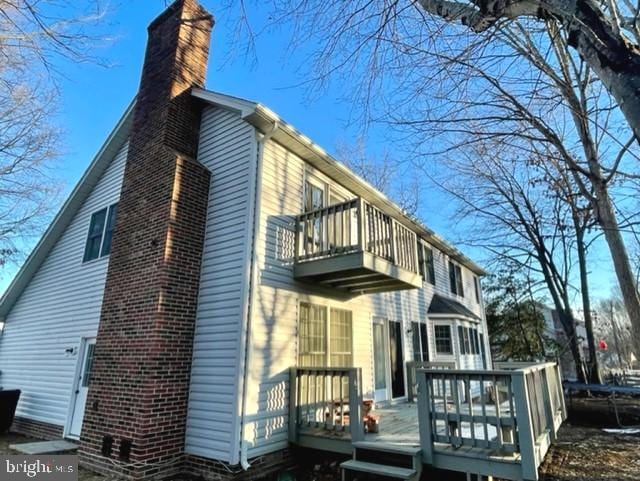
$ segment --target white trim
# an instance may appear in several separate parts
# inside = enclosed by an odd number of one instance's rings
[[[81,437],[73,435],[70,432],[77,396],[76,391],[78,387],[82,370],[84,364],[85,350],[88,341],[97,339],[95,332],[90,334],[81,336],[78,351],[74,375],[69,398],[69,403],[66,417],[63,429],[63,438],[68,438],[77,440]]]

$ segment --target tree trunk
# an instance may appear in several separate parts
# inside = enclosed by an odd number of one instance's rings
[[[593,330],[593,324],[591,312],[589,291],[587,267],[586,252],[582,230],[577,230],[577,246],[580,276],[581,290],[585,325],[589,355],[588,374],[590,383],[602,384],[602,380],[600,372]],[[577,224],[576,229],[582,229]]]
[[[575,365],[577,381],[585,384],[587,381],[587,376],[584,363],[576,334],[576,325],[574,317],[571,313],[561,312],[559,310],[558,314],[568,339],[569,345]]]
[[[599,188],[597,192],[597,201],[596,209],[598,221],[603,230],[612,258],[618,281],[620,286],[625,307],[631,323],[634,349],[637,358],[640,353],[640,296],[638,292],[626,247],[619,228],[612,203],[605,188]]]
[[[633,132],[637,141],[640,141],[640,76],[640,50],[626,39],[622,33],[616,32],[611,23],[601,11],[600,5],[590,0],[575,2],[575,12],[566,12],[570,15],[556,14],[568,34],[568,42],[596,74],[603,84],[615,99]]]
[[[423,9],[450,22],[459,22],[477,32],[483,32],[501,20],[523,18],[554,19],[561,24],[567,35],[568,42],[596,74],[606,88],[616,100],[638,141],[640,141],[640,54],[640,49],[626,39],[623,33],[614,28],[613,22],[603,12],[602,3],[591,0],[572,1],[556,0],[516,2],[489,0],[475,0],[470,2],[447,0],[417,0]]]

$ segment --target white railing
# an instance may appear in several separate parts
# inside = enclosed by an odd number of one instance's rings
[[[418,387],[418,412],[421,444],[424,462],[437,465],[437,455],[465,446],[486,451],[519,461],[522,479],[537,479],[537,470],[566,415],[559,369],[555,363],[537,364],[507,364],[497,365],[498,369],[490,371],[438,369],[416,369]],[[483,466],[479,460],[476,466]]]
[[[417,235],[412,231],[361,198],[357,198],[348,201],[321,208],[296,216],[295,259],[297,263],[351,253],[365,251],[369,252],[411,272],[418,273],[417,244]]]
[[[295,367],[290,369],[289,436],[289,441],[295,444],[301,434],[325,434],[329,432],[333,432],[353,441],[359,441],[364,439],[364,426],[362,420],[363,399],[362,394],[362,376],[361,369],[349,367],[341,368],[305,368]]]

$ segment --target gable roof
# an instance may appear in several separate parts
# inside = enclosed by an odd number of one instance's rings
[[[447,298],[438,294],[434,294],[428,310],[428,315],[444,315],[456,317],[464,317],[479,321],[480,317],[478,316],[462,304],[452,299]]]
[[[272,132],[273,139],[357,195],[363,198],[413,231],[417,232],[419,236],[478,275],[487,274],[483,269],[455,247],[450,244],[425,225],[414,218],[409,216],[394,202],[343,164],[332,157],[321,147],[281,118],[274,112],[259,103],[220,93],[197,88],[192,91],[193,95],[213,105],[240,113],[241,117],[263,133]]]
[[[17,300],[68,226],[109,165],[113,158],[127,140],[132,123],[134,100],[129,105],[111,133],[94,158],[55,217],[10,284],[0,300],[0,320],[4,320]]]
[[[367,200],[387,214],[392,216],[417,233],[428,242],[479,275],[484,275],[485,271],[460,251],[440,237],[425,225],[410,217],[394,202],[344,165],[332,157],[322,148],[266,107],[256,102],[216,92],[194,88],[192,94],[196,97],[212,105],[239,112],[242,118],[263,133],[272,131],[277,126],[272,138],[348,189]],[[134,99],[126,109],[124,113],[59,211],[0,299],[0,321],[4,320],[19,297],[59,239],[108,166],[111,160],[128,138],[133,117]]]

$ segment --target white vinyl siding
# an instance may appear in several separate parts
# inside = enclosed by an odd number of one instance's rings
[[[252,169],[255,165],[255,130],[241,119],[238,113],[211,107],[204,110],[201,127],[198,160],[212,172],[199,294],[189,398],[185,452],[228,462],[239,449],[235,432],[239,430],[238,409],[240,350],[239,340],[243,322],[243,305],[246,297],[245,282],[248,267],[247,250],[252,224],[250,218],[250,205],[253,199]]]
[[[118,152],[18,299],[7,317],[4,330],[0,338],[0,384],[3,389],[21,389],[22,393],[16,415],[64,427],[68,412],[81,337],[94,337],[97,333],[109,256],[83,263],[85,247],[92,214],[117,202],[119,198],[127,152],[125,144]]]
[[[351,297],[334,290],[295,281],[293,277],[294,235],[293,216],[301,212],[304,206],[305,179],[311,174],[316,182],[332,185],[334,181],[308,165],[303,160],[274,141],[268,141],[265,148],[262,187],[260,228],[257,243],[259,279],[257,297],[251,328],[251,367],[248,373],[247,412],[248,454],[249,458],[288,447],[288,386],[289,368],[298,364],[299,355],[309,354],[309,344],[299,344],[299,328],[308,329],[305,324],[299,325],[299,311],[301,303],[310,303],[326,307],[329,314],[332,308],[352,311],[353,349],[353,365],[363,369],[364,397],[372,399],[374,390],[373,349],[373,317],[401,321],[404,334],[411,329],[412,321],[428,322],[427,341],[430,359],[436,360],[432,324],[428,319],[427,311],[434,292],[450,297],[449,289],[448,256],[433,248],[435,286],[425,281],[423,289],[418,289]],[[405,360],[414,358],[412,335],[403,335]],[[482,317],[481,307],[469,296],[457,300]],[[455,324],[451,320],[454,354],[450,360],[458,360],[455,350]],[[469,362],[460,361],[460,367],[470,368],[472,359],[469,355]],[[472,275],[464,275],[463,279],[472,283]],[[345,198],[355,197],[342,189]],[[469,293],[474,287],[465,285]]]

